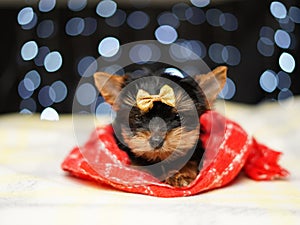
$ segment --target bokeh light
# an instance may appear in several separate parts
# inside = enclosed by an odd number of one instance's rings
[[[227,31],[234,31],[238,29],[238,22],[237,17],[230,13],[222,13],[219,18],[219,22],[223,29]]]
[[[195,25],[199,25],[205,22],[206,21],[206,17],[204,11],[202,9],[195,7],[190,7],[186,9],[185,14],[186,18],[191,24]]]
[[[19,13],[18,12],[17,20],[20,25],[26,25],[30,23],[34,18],[34,12],[32,8],[33,7],[26,7],[22,9],[21,9]]]
[[[283,30],[279,29],[275,32],[274,38],[275,42],[276,43],[278,47],[285,49],[289,48],[289,47],[291,43],[291,39],[289,34],[287,34],[289,33]]]
[[[274,32],[275,33],[273,29],[272,28],[267,26],[263,26],[262,28],[261,26],[260,33],[260,37],[267,38],[271,40],[272,41],[274,36]]]
[[[152,52],[151,48],[146,45],[140,44],[138,44],[131,48],[130,53],[129,51],[129,56],[132,61],[133,62],[135,63],[146,62],[150,60],[152,56]]]
[[[220,19],[221,14],[222,16],[222,11],[218,9],[214,8],[212,9],[210,9],[206,11],[206,14],[207,22],[211,25],[215,27],[217,27],[221,26]]]
[[[96,71],[104,71],[109,73],[124,74],[124,69],[119,61],[124,56],[133,63],[142,64],[150,64],[165,57],[158,46],[154,44],[136,44],[127,52],[122,52],[121,43],[132,39],[143,37],[144,33],[149,34],[161,43],[169,46],[169,51],[167,57],[171,57],[175,62],[186,64],[183,68],[184,74],[173,66],[164,70],[175,76],[193,75],[201,73],[196,67],[189,65],[188,61],[200,58],[214,64],[225,64],[232,68],[240,65],[245,55],[245,50],[235,38],[237,34],[243,31],[241,13],[220,4],[211,4],[211,0],[193,0],[182,2],[174,2],[167,7],[158,8],[153,14],[151,0],[139,1],[130,1],[132,8],[123,8],[123,3],[118,6],[118,1],[110,0],[99,0],[94,4],[90,4],[88,0],[65,0],[66,14],[61,24],[53,15],[59,2],[55,0],[39,0],[29,6],[21,7],[16,15],[16,20],[25,36],[19,50],[22,61],[18,63],[27,67],[18,84],[18,93],[21,99],[19,107],[20,113],[32,113],[41,109],[40,105],[44,107],[51,107],[66,100],[68,95],[73,94],[65,77],[56,77],[57,74],[65,73],[64,62],[66,69],[69,63],[69,56],[53,40],[63,33],[66,40],[76,44],[78,40],[88,39],[96,42],[97,49],[105,65],[98,65],[94,47],[86,46],[86,52],[78,52],[79,47],[74,51],[73,70],[77,75],[77,79],[90,79]],[[297,68],[295,50],[298,46],[297,27],[300,22],[300,9],[298,5],[278,0],[271,0],[267,5],[265,25],[261,23],[256,28],[256,36],[254,49],[259,55],[262,62],[266,56],[266,61],[275,60],[275,64],[270,64],[256,73],[256,79],[263,91],[273,99],[276,94],[278,102],[282,102],[287,98],[292,97],[295,88],[292,84],[293,73]],[[83,106],[91,106],[97,98],[97,90],[88,83],[83,83],[79,88],[79,93],[75,94],[76,101]],[[219,97],[229,100],[235,97],[236,91],[235,77],[229,78]],[[97,115],[111,114],[109,106],[98,102],[93,109]],[[207,40],[207,28],[214,38]],[[191,35],[187,35],[185,27],[190,30]],[[136,34],[126,38],[129,32]],[[28,35],[33,33],[34,37],[28,39]],[[47,73],[55,73],[53,76]]]
[[[38,6],[39,10],[42,12],[48,12],[54,9],[54,8],[56,4],[56,0],[40,0]]]
[[[38,46],[36,42],[34,41],[30,41],[26,42],[22,47],[21,50],[21,55],[23,59],[24,60],[26,61],[31,60],[36,57],[36,56],[38,53]]]
[[[111,105],[105,102],[101,102],[96,108],[96,113],[95,111],[96,117],[97,119],[103,123],[108,124],[112,123],[116,116],[116,114],[114,110],[112,109]],[[103,117],[106,117],[106,120],[104,121],[103,122]]]
[[[47,86],[42,87],[39,92],[38,94],[38,98],[39,102],[43,107],[47,107],[53,104],[54,103],[53,99],[55,99],[55,93],[51,86],[45,85]]]
[[[40,38],[48,38],[54,33],[55,25],[54,27],[54,22],[51,20],[43,20],[45,21],[40,22],[37,27],[37,36]]]
[[[190,0],[192,4],[198,7],[205,7],[205,6],[209,5],[210,1],[211,0]]]
[[[200,42],[199,41],[191,40],[192,41],[187,41],[179,42],[172,44],[169,49],[169,53],[172,59],[178,62],[185,62],[189,60],[196,60],[205,56],[206,52],[205,46]]]
[[[87,0],[68,0],[68,8],[73,11],[77,12],[83,10],[85,8],[87,4]]]
[[[98,50],[99,54],[105,57],[111,57],[117,54],[119,50],[120,46],[119,40],[117,38],[113,37],[107,37],[102,40],[101,41],[98,46]]]
[[[224,48],[225,47],[221,44],[219,43],[215,43],[211,45],[210,44],[208,52],[209,56],[210,57],[213,62],[214,60],[214,62],[219,64],[224,63],[223,57],[222,56],[222,52]]]
[[[295,6],[291,6],[289,9],[289,15],[292,21],[296,23],[300,23],[300,8]]]
[[[91,56],[84,56],[79,62],[77,68],[77,70],[80,76],[86,77],[90,77],[91,76],[96,72],[98,67],[97,62],[95,58]]]
[[[56,72],[61,67],[63,62],[61,54],[57,51],[54,51],[47,54],[44,61],[44,65],[45,69],[49,72]]]
[[[129,56],[132,62],[140,64],[141,63],[145,63],[150,61],[154,61],[154,62],[159,60],[161,55],[160,50],[156,45],[152,44],[137,44],[131,48],[129,52]]]
[[[84,27],[81,33],[81,35],[85,36],[89,36],[93,34],[96,31],[97,27],[97,23],[96,19],[91,17],[88,17],[83,19],[84,21]]]
[[[293,93],[288,89],[284,89],[280,91],[278,95],[278,102],[281,104],[285,105],[286,101],[284,101],[288,99],[293,100]]]
[[[65,83],[59,80],[57,81],[56,81],[49,87],[53,90],[54,94],[55,95],[50,95],[51,99],[54,103],[58,103],[63,101],[66,97],[68,92]]]
[[[271,13],[275,18],[280,19],[285,18],[287,14],[287,12],[286,8],[283,3],[277,1],[273,1],[270,6],[270,9]]]
[[[111,16],[115,13],[117,9],[117,3],[111,0],[103,0],[99,2],[96,8],[96,13],[100,16],[106,18]]]
[[[59,115],[58,112],[54,109],[50,107],[48,107],[44,109],[41,114],[40,117],[41,120],[56,121],[60,120],[59,119]]]
[[[179,20],[184,21],[188,18],[186,18],[186,13],[185,13],[186,11],[189,7],[189,5],[185,3],[178,3],[174,5],[173,4],[172,11],[172,12]]]
[[[288,32],[293,32],[295,28],[295,23],[289,18],[291,17],[286,16],[288,17],[282,18],[284,19],[279,19],[279,24],[282,29]]]
[[[30,70],[32,71],[27,72],[24,78],[24,86],[25,86],[27,90],[29,90],[27,86],[27,82],[30,81],[32,85],[31,91],[32,91],[38,88],[41,82],[41,78],[39,73],[35,70]]]
[[[284,52],[280,55],[279,60],[279,65],[283,71],[290,73],[295,69],[295,60],[291,54]]]
[[[124,24],[124,23],[126,20],[126,16],[127,16],[125,12],[123,10],[119,9],[118,8],[114,15],[108,18],[105,19],[106,23],[112,27],[119,27]]]
[[[36,112],[37,106],[35,100],[33,98],[29,98],[27,99],[23,99],[20,104],[20,113],[23,114],[31,114],[35,112]]]
[[[24,25],[20,26],[23,28],[21,29],[28,30],[29,30],[35,27],[38,21],[38,18],[36,13],[33,14],[33,19],[28,23]]]
[[[227,64],[231,66],[235,66],[239,64],[241,59],[241,55],[239,50],[236,47],[232,46],[224,46],[224,47],[221,54],[222,56],[223,61]]]
[[[127,24],[134,29],[139,30],[144,29],[149,23],[150,19],[149,17],[145,12],[141,11],[135,11],[130,14],[127,19]]]
[[[84,29],[85,25],[85,21],[81,18],[77,17],[73,17],[75,18],[72,18],[66,23],[65,30],[68,35],[72,36],[76,36],[82,33]]]
[[[95,87],[92,84],[88,83],[82,83],[77,89],[76,94],[76,98],[79,104],[86,106],[91,104],[96,100],[97,94]]]
[[[155,36],[158,41],[163,44],[170,44],[176,41],[176,40],[178,36],[177,32],[172,26],[166,25],[161,25],[163,26],[159,26],[155,31]]]
[[[174,14],[170,12],[164,12],[160,14],[157,19],[159,25],[167,25],[171,26],[175,28],[177,28],[180,24],[178,17]]]
[[[271,93],[272,92],[276,89],[278,82],[275,72],[271,70],[267,70],[263,72],[263,73],[260,77],[260,78],[259,82],[262,89],[267,92]]]
[[[220,97],[226,100],[229,100],[233,98],[236,92],[236,87],[234,82],[229,78],[227,78],[226,81],[226,83],[224,87],[220,93],[219,94]]]
[[[277,75],[278,84],[277,86],[280,90],[289,89],[291,85],[291,80],[290,76],[286,73],[282,71],[278,72]]]
[[[257,44],[257,48],[260,54],[264,56],[269,57],[273,55],[274,53],[274,42],[270,39],[266,37],[262,37],[258,40]]]
[[[23,79],[19,84],[18,87],[18,92],[19,96],[23,99],[27,99],[32,96],[33,92],[33,91],[30,87],[30,90],[26,88],[28,87],[25,86],[25,83]]]
[[[51,52],[50,51],[48,47],[47,46],[43,46],[38,49],[38,53],[37,55],[34,59],[35,65],[40,66],[44,66],[44,61],[47,54]]]
[[[117,64],[112,64],[112,65],[105,67],[101,68],[101,71],[103,71],[110,74],[116,74],[123,75],[124,73],[123,67]]]

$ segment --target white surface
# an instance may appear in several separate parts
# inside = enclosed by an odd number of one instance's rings
[[[30,116],[14,115],[0,116],[0,225],[35,224],[106,224],[170,224],[174,225],[191,224],[231,224],[252,224],[280,224],[299,225],[300,217],[300,153],[299,149],[300,131],[300,98],[293,102],[286,102],[283,106],[276,103],[270,103],[253,107],[227,103],[225,108],[218,106],[225,115],[237,121],[248,131],[254,134],[257,139],[271,147],[284,152],[281,164],[291,172],[290,178],[284,181],[262,182],[256,182],[248,179],[242,174],[232,183],[226,187],[191,197],[165,199],[121,192],[89,182],[70,177],[60,169],[60,163],[76,143],[82,143],[89,134],[93,122],[87,117],[72,120],[72,116],[61,116],[58,122],[40,121],[39,115]],[[74,133],[73,126],[73,120],[76,124]]]

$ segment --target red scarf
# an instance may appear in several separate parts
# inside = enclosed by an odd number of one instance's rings
[[[163,183],[148,173],[130,167],[130,160],[125,152],[119,149],[113,136],[113,131],[112,126],[100,127],[95,130],[84,146],[80,147],[76,147],[71,151],[62,164],[62,169],[78,177],[95,181],[101,184],[106,184],[123,191],[144,194],[161,197],[176,197],[193,195],[213,189],[225,186],[235,178],[243,168],[246,175],[255,180],[272,180],[276,178],[284,178],[289,175],[288,171],[281,167],[278,163],[281,153],[273,150],[257,142],[254,138],[250,136],[236,123],[213,111],[209,111],[201,116],[200,121],[202,131],[200,137],[203,143],[205,150],[205,158],[203,166],[196,179],[189,186],[180,188],[171,186]]]

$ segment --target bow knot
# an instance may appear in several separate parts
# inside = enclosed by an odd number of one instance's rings
[[[153,106],[153,103],[159,101],[172,107],[175,107],[175,95],[173,90],[169,85],[165,85],[160,89],[160,93],[157,95],[151,95],[147,92],[141,89],[138,91],[136,99],[137,103],[137,107],[141,110],[145,112],[149,111]]]

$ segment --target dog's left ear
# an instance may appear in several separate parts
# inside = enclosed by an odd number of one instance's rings
[[[226,82],[227,72],[227,67],[225,66],[219,66],[212,71],[206,74],[196,75],[194,78],[199,85],[203,91],[210,105],[211,104],[212,104],[217,97],[218,94],[220,93],[224,86]]]
[[[95,84],[100,93],[106,102],[112,105],[113,105],[123,86],[125,81],[127,78],[127,76],[114,75],[103,72],[98,72],[94,74],[94,78]]]

